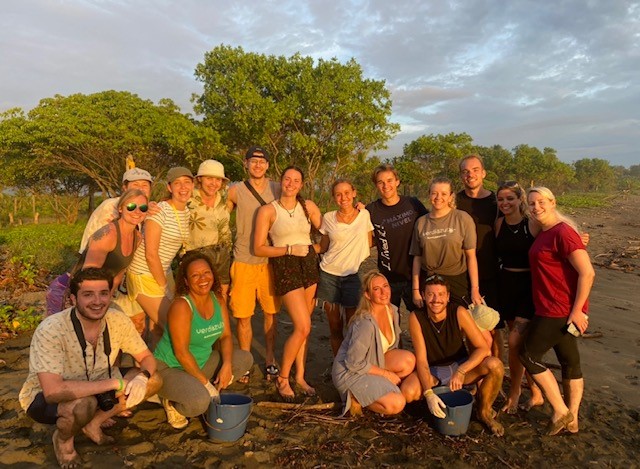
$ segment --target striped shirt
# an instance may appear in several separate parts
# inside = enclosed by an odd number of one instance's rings
[[[181,248],[186,243],[189,232],[189,217],[190,211],[186,208],[181,211],[176,209],[166,201],[158,202],[159,213],[147,218],[144,224],[153,223],[157,223],[162,229],[159,244],[159,256],[164,272],[168,272],[171,266],[171,262]],[[142,243],[136,251],[132,263],[127,271],[135,274],[151,274],[146,261],[146,243],[143,235]]]

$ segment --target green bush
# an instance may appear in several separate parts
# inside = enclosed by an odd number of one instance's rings
[[[37,270],[44,269],[54,274],[59,274],[72,267],[77,258],[77,254],[85,223],[78,223],[73,225],[59,224],[33,224],[0,229],[0,249],[8,252],[10,258],[22,260],[23,264],[28,265],[30,270]]]
[[[610,206],[613,199],[618,194],[612,194],[591,192],[589,193],[569,193],[563,194],[557,197],[558,205],[562,208],[587,208],[606,207]]]

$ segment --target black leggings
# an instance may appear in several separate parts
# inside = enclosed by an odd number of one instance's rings
[[[520,359],[527,371],[532,375],[544,372],[548,369],[542,362],[542,358],[547,351],[553,347],[561,367],[562,379],[581,379],[582,375],[576,338],[567,331],[567,318],[552,318],[536,316],[529,323],[526,337],[520,355]]]

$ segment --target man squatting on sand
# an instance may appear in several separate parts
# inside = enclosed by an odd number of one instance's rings
[[[112,417],[124,410],[134,407],[160,389],[162,382],[156,371],[156,361],[129,318],[122,312],[109,308],[113,277],[103,269],[89,268],[78,272],[70,281],[72,307],[46,318],[34,332],[30,348],[29,375],[19,394],[20,405],[32,419],[38,422],[57,426],[53,436],[54,453],[60,466],[65,468],[78,467],[83,463],[74,447],[74,437],[82,432],[98,445],[109,444],[114,440],[103,433],[102,427],[113,425]],[[113,365],[120,351],[131,354],[139,365],[123,372]]]

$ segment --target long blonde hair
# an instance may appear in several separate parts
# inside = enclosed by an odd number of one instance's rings
[[[557,216],[560,222],[564,222],[577,232],[576,233],[580,234],[577,223],[572,219],[561,212],[557,207],[557,202],[555,197],[551,190],[546,187],[540,186],[530,188],[527,192],[527,199],[529,194],[534,193],[534,192],[539,194],[543,197],[552,202],[556,202],[556,205],[554,209]]]
[[[368,293],[370,298],[373,279],[380,278],[387,280],[385,276],[379,271],[374,269],[366,273],[363,278],[362,283],[363,290],[362,295],[356,310],[349,322],[349,325],[356,320],[372,313],[372,303],[365,293]]]
[[[505,181],[500,183],[498,188],[496,192],[496,199],[501,191],[506,190],[511,191],[518,199],[520,203],[519,207],[519,211],[520,215],[524,218],[529,218],[529,214],[528,203],[526,196],[527,195],[521,186],[515,181]]]

